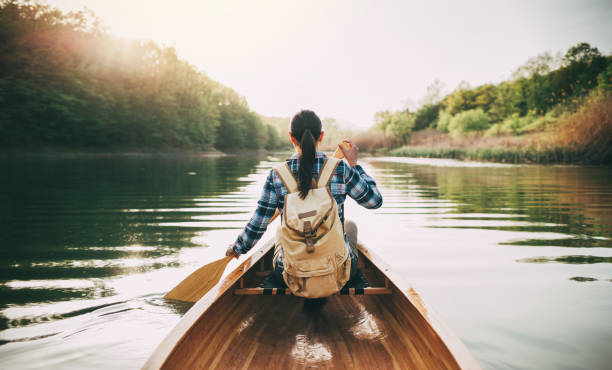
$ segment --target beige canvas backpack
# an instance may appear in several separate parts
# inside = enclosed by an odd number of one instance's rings
[[[345,243],[343,228],[339,217],[337,204],[328,187],[340,160],[328,157],[320,171],[318,181],[304,199],[300,199],[297,182],[287,163],[283,163],[274,169],[289,193],[285,196],[281,224],[277,232],[277,241],[283,249],[284,272],[283,277],[285,282],[294,295],[309,298],[325,297],[337,293],[349,280],[351,263]]]

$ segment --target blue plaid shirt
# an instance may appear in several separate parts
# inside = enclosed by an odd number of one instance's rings
[[[362,167],[358,165],[351,167],[342,160],[337,167],[330,183],[330,190],[338,205],[340,219],[344,225],[344,203],[347,195],[356,200],[358,204],[366,208],[380,208],[383,200],[374,180],[366,174]],[[238,254],[247,253],[265,233],[270,219],[277,209],[282,213],[285,197],[287,190],[274,170],[270,170],[256,210],[244,229],[232,246],[233,250]],[[321,152],[316,152],[313,168],[313,174],[316,180],[326,158],[325,154]],[[292,172],[297,176],[299,158],[299,154],[295,153],[287,162]]]

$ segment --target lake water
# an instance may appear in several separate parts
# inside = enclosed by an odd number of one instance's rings
[[[220,257],[250,217],[269,168],[286,156],[254,158],[225,157],[217,158],[173,155],[91,156],[52,155],[0,158],[0,320],[0,368],[139,368],[190,306],[166,301],[161,297],[194,269]],[[383,208],[368,211],[347,200],[346,214],[359,225],[360,239],[403,275],[459,336],[484,368],[567,369],[610,369],[612,357],[612,169],[596,167],[509,165],[408,158],[363,158],[364,169],[375,178],[384,197]]]

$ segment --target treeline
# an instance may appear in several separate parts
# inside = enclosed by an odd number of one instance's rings
[[[588,100],[599,104],[607,100],[595,97],[608,96],[612,90],[612,57],[601,54],[597,48],[585,43],[580,43],[570,48],[563,56],[545,53],[530,59],[514,73],[511,79],[497,84],[486,84],[475,87],[463,82],[452,92],[443,97],[439,96],[442,88],[439,81],[431,85],[422,105],[415,111],[406,110],[394,112],[386,111],[376,113],[376,124],[372,132],[361,137],[361,146],[373,149],[382,147],[386,148],[409,144],[412,133],[417,130],[432,129],[449,133],[457,139],[476,132],[483,136],[518,135],[554,128],[560,116],[577,112]]]
[[[0,133],[0,142],[5,146],[30,147],[40,145],[81,148],[181,148],[197,150],[210,150],[215,148],[225,151],[241,150],[272,149],[280,144],[278,131],[249,109],[246,100],[231,89],[216,82],[185,61],[179,59],[173,48],[161,47],[152,42],[131,41],[114,38],[106,34],[95,16],[82,12],[65,13],[38,2],[0,1]]]

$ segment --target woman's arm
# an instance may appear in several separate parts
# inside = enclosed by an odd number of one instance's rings
[[[356,165],[353,167],[345,166],[345,182],[347,185],[347,194],[363,207],[372,209],[379,208],[383,202],[383,198],[376,185],[376,181],[368,175],[366,173],[360,165]]]
[[[344,140],[342,145],[339,144],[339,147],[342,151],[349,165],[344,165],[344,180],[347,185],[347,193],[361,205],[366,208],[378,208],[382,205],[383,199],[381,194],[377,188],[376,183],[373,178],[367,175],[361,166],[357,164],[358,152],[358,147],[349,140]],[[348,143],[349,149],[343,144]]]
[[[250,220],[236,240],[230,247],[237,256],[248,252],[264,234],[270,221],[274,215],[277,208],[279,199],[274,184],[274,172],[272,169],[266,180],[263,191],[258,202],[258,206]]]

